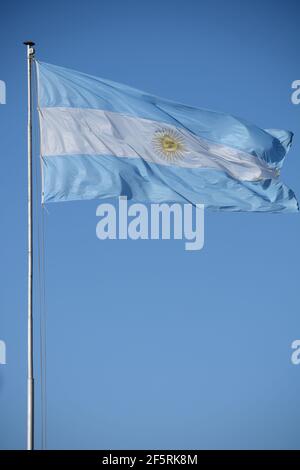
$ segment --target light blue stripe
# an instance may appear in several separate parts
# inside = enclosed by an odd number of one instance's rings
[[[291,145],[292,133],[287,131],[279,130],[264,130],[242,119],[223,113],[190,107],[153,96],[128,86],[99,78],[65,68],[38,62],[39,107],[68,107],[101,109],[124,114],[158,121],[184,128],[202,138],[214,142],[236,148],[262,159],[272,167],[281,167],[284,157]]]
[[[268,180],[252,183],[238,182],[222,172],[202,169],[190,169],[147,163],[141,159],[125,158],[117,158],[113,156],[79,156],[71,156],[43,157],[43,168],[44,198],[45,202],[52,202],[116,197],[125,194],[129,199],[148,202],[164,202],[169,201],[203,203],[208,208],[216,210],[239,211],[251,211],[292,212],[298,210],[298,205],[293,192],[279,181]]]

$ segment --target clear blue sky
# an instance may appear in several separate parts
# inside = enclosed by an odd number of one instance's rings
[[[46,219],[46,268],[48,391],[48,448],[123,448],[300,448],[300,367],[291,365],[291,341],[300,338],[299,296],[299,248],[300,220],[298,214],[266,214],[206,213],[206,242],[201,252],[185,252],[181,241],[99,241],[95,236],[97,202],[49,204]],[[299,3],[295,0],[277,2],[265,0],[232,1],[196,0],[135,1],[107,0],[32,2],[27,5],[13,0],[0,6],[1,79],[7,83],[7,104],[0,107],[1,204],[0,339],[6,340],[8,365],[0,367],[0,448],[24,448],[26,429],[26,193],[26,69],[24,40],[31,39],[37,43],[37,57],[41,60],[128,84],[177,101],[236,114],[265,128],[286,128],[295,132],[295,140],[281,177],[300,197],[300,106],[291,104],[291,81],[300,79],[299,56]],[[37,445],[40,446],[39,373],[37,359]]]

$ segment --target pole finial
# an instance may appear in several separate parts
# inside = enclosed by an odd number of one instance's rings
[[[35,45],[35,43],[31,41],[26,41],[22,43],[25,45],[27,45],[31,47]]]

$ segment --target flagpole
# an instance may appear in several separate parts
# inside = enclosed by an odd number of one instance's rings
[[[36,45],[30,41],[23,42],[27,48],[27,65],[28,87],[28,143],[28,309],[27,338],[28,343],[27,346],[28,355],[27,364],[27,450],[34,450],[34,389],[33,366],[33,317],[32,313],[33,309],[33,304],[32,300],[33,292],[33,259],[32,255],[33,241],[32,218],[32,63],[35,51],[33,46]]]

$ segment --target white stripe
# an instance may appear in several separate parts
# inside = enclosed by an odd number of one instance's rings
[[[195,168],[218,169],[226,172],[235,178],[240,180],[253,181],[266,178],[275,178],[275,173],[256,157],[236,149],[201,139],[185,129],[146,119],[127,116],[117,113],[94,109],[53,107],[40,109],[41,137],[41,150],[42,156],[85,155],[109,155],[121,157],[141,158],[146,161],[163,165],[174,165],[178,167]],[[178,158],[171,159],[164,156],[164,152],[159,150],[160,142],[159,136],[165,134],[172,133],[182,144],[182,151]]]

